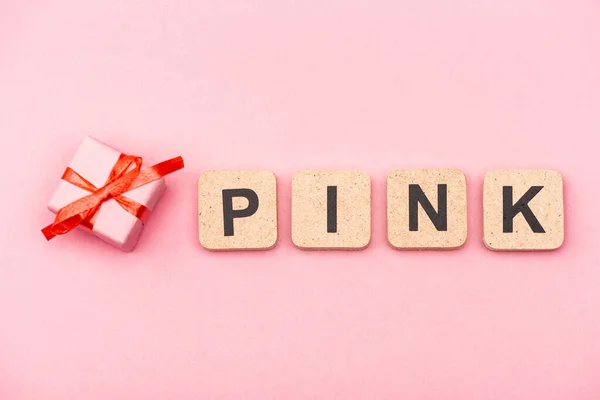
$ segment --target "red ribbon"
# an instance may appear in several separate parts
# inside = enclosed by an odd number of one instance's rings
[[[128,155],[121,154],[114,166],[104,186],[99,189],[68,166],[64,172],[62,179],[91,193],[91,194],[72,202],[59,210],[53,223],[41,230],[48,241],[58,235],[66,234],[81,224],[92,229],[97,215],[103,202],[112,198],[125,210],[144,222],[150,213],[149,209],[143,205],[122,195],[124,193],[159,179],[184,167],[183,160],[180,156],[141,170],[142,158]]]

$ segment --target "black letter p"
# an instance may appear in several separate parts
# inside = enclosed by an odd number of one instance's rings
[[[240,189],[225,189],[222,191],[223,203],[224,235],[225,236],[234,236],[234,218],[240,218],[252,216],[257,211],[259,204],[259,200],[257,194],[253,190],[244,188]],[[233,197],[245,197],[248,201],[248,205],[245,209],[233,210]]]

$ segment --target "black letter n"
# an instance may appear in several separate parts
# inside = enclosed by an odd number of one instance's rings
[[[409,231],[418,231],[418,205],[420,204],[435,227],[439,231],[447,231],[447,184],[438,184],[438,211],[435,210],[421,188],[419,184],[409,184]]]
[[[225,189],[222,191],[223,203],[224,235],[225,236],[234,236],[234,218],[240,218],[252,216],[257,211],[259,204],[259,200],[257,194],[253,190],[241,188],[243,189]],[[233,197],[243,197],[248,200],[248,204],[247,208],[238,210],[233,210]]]

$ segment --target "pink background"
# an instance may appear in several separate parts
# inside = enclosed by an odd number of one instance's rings
[[[0,2],[0,119],[2,183],[0,244],[0,399],[308,399],[599,399],[600,393],[600,214],[597,164],[600,129],[600,3],[596,0],[402,0],[397,0],[57,1],[4,0]],[[135,253],[125,254],[80,231],[47,244],[39,230],[53,219],[45,205],[83,136],[89,133],[125,151],[157,161],[182,154],[188,167],[168,179],[169,190],[148,224]],[[486,250],[482,243],[481,194],[483,174],[491,168],[555,168],[565,175],[566,241],[562,249],[550,253],[500,254]],[[467,173],[469,196],[469,241],[462,250],[447,252],[399,252],[387,246],[385,234],[385,177],[393,168],[456,167]],[[268,168],[278,175],[280,240],[275,250],[256,253],[208,253],[197,241],[196,181],[203,169]],[[293,171],[306,168],[362,168],[373,178],[373,241],[363,252],[301,252],[290,241],[290,184]]]

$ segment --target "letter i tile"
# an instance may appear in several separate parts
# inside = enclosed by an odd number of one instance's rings
[[[354,170],[307,170],[296,172],[292,179],[292,241],[298,247],[304,249],[337,249],[356,250],[364,248],[369,244],[371,236],[371,179],[365,172]]]

